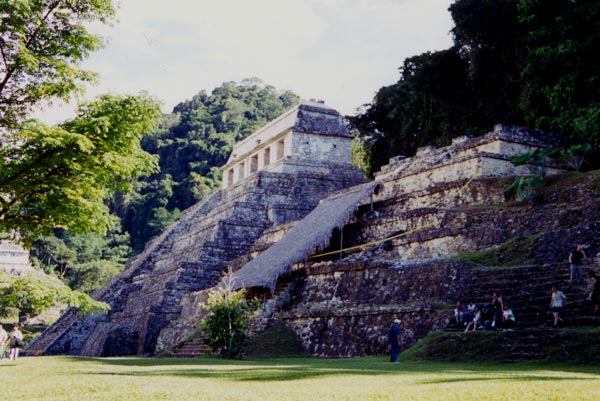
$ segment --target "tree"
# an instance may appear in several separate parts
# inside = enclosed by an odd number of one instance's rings
[[[411,57],[405,60],[398,83],[380,89],[370,106],[351,120],[366,142],[372,171],[376,171],[392,157],[401,154],[410,156],[419,145],[448,145],[449,139],[457,135],[481,135],[498,123],[521,125],[553,132],[565,138],[570,145],[590,144],[593,153],[600,154],[600,62],[596,55],[600,50],[600,2],[593,0],[456,0],[449,9],[455,24],[453,30],[454,46],[447,50]]]
[[[523,72],[524,86],[520,105],[529,124],[541,129],[560,133],[570,139],[573,144],[589,143],[596,154],[600,151],[600,61],[596,55],[600,52],[600,2],[593,0],[521,0],[519,6],[519,22],[528,28],[525,42],[530,50],[525,59]]]
[[[58,99],[69,100],[70,96],[79,90],[81,82],[95,82],[97,74],[79,69],[78,64],[92,52],[100,49],[103,43],[101,38],[88,32],[85,27],[86,23],[97,21],[108,24],[114,18],[115,10],[111,0],[0,0],[0,129],[10,126],[26,117],[33,107]]]
[[[30,251],[30,256],[34,266],[43,269],[46,273],[57,277],[71,288],[89,294],[102,287],[110,277],[123,270],[127,258],[131,253],[131,249],[128,244],[129,237],[118,232],[121,228],[114,227],[104,236],[96,233],[76,234],[70,231],[58,229],[54,231],[54,236],[40,237],[33,242]]]
[[[18,316],[21,322],[30,317],[36,316],[40,314],[45,310],[57,304],[65,304],[69,306],[74,306],[79,308],[79,313],[86,315],[92,313],[96,313],[107,312],[111,308],[105,303],[97,301],[78,291],[73,291],[68,287],[59,282],[57,283],[47,283],[31,275],[27,275],[23,277],[16,278],[0,272],[0,316],[5,317]]]
[[[76,232],[98,231],[103,233],[112,223],[113,218],[104,202],[114,191],[126,191],[133,177],[156,170],[156,158],[141,150],[140,141],[143,134],[152,130],[160,114],[157,102],[146,96],[122,96],[104,95],[94,102],[81,106],[77,117],[57,127],[52,127],[33,121],[25,122],[21,128],[12,131],[13,143],[6,143],[0,147],[0,157],[4,162],[0,172],[0,230],[21,230],[29,240],[41,234],[49,234],[53,227],[69,227]]]
[[[381,88],[377,93],[372,104],[360,114],[349,119],[365,141],[371,172],[375,172],[393,156],[400,154],[406,156],[414,155],[418,147],[428,145],[446,146],[453,137],[481,129],[472,113],[476,109],[468,82],[468,64],[459,55],[455,48],[447,50],[415,56],[406,59],[401,69],[401,78],[396,84]]]
[[[220,355],[230,358],[238,358],[242,356],[248,337],[246,333],[246,320],[258,307],[258,302],[248,302],[245,297],[245,290],[233,291],[228,287],[220,289],[215,289],[210,291],[206,305],[201,305],[210,313],[201,323],[202,329],[206,332],[207,336],[205,343],[211,347],[214,351],[220,351]]]
[[[79,63],[102,46],[102,38],[89,33],[85,25],[91,22],[109,23],[114,19],[115,9],[111,0],[0,0],[1,30],[0,35],[0,158],[3,162],[0,172],[0,231],[20,231],[26,243],[40,234],[48,234],[52,228],[64,226],[82,232],[94,230],[104,232],[114,219],[103,202],[115,191],[126,190],[132,178],[155,171],[157,164],[155,158],[143,151],[140,145],[142,135],[153,130],[160,115],[158,103],[146,95],[134,96],[102,96],[90,103],[79,106],[77,117],[58,126],[49,126],[27,118],[34,108],[49,104],[56,99],[68,100],[72,95],[80,92],[83,83],[94,81],[96,74],[80,69]]]

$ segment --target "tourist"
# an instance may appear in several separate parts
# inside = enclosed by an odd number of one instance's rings
[[[388,340],[391,346],[390,357],[390,361],[393,363],[397,363],[398,361],[400,350],[400,331],[399,324],[402,322],[398,319],[395,319],[388,333]]]
[[[492,303],[494,311],[494,316],[493,321],[492,330],[501,330],[503,326],[503,301],[500,292],[493,292]]]
[[[12,330],[9,334],[10,340],[10,348],[9,359],[14,361],[18,359],[20,350],[24,346],[23,339],[23,335],[19,328],[18,324],[14,322]]]
[[[482,315],[479,324],[483,326],[481,327],[485,330],[489,330],[492,329],[492,326],[494,322],[494,306],[490,303],[486,303],[483,307],[482,311]]]
[[[466,307],[460,302],[462,301],[457,301],[456,307],[454,311],[455,319],[457,325],[463,323],[465,320]]]
[[[2,325],[0,323],[0,360],[4,358],[4,356],[6,345],[9,340],[9,338],[8,334]]]
[[[595,272],[591,272],[590,275],[592,279],[592,282],[590,290],[591,294],[590,299],[593,309],[592,313],[598,313],[599,306],[600,302],[600,278]]]
[[[464,318],[465,325],[471,322],[474,317],[476,306],[472,301],[467,305],[466,309],[467,309],[465,316],[465,320]]]
[[[557,327],[559,322],[564,320],[559,316],[562,310],[566,301],[566,297],[563,292],[559,291],[556,287],[552,287],[552,295],[550,305],[551,309],[553,313],[554,321],[553,326]]]
[[[469,331],[472,327],[472,331],[476,331],[481,321],[481,313],[480,309],[476,306],[475,307],[474,312],[472,320],[468,323],[465,329],[465,333]]]
[[[503,314],[503,326],[505,330],[507,330],[512,331],[516,326],[516,321],[515,316],[511,308],[510,308],[506,305],[504,305]]]
[[[586,256],[583,250],[583,245],[579,244],[569,255],[570,271],[570,286],[581,284],[581,275],[582,261]]]

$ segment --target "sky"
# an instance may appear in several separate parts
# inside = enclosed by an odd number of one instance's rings
[[[118,0],[117,22],[111,26],[90,26],[90,30],[105,37],[108,45],[83,62],[83,68],[101,73],[99,85],[87,88],[84,100],[91,99],[101,93],[134,94],[144,91],[162,101],[163,112],[170,113],[174,106],[203,90],[209,93],[224,82],[256,78],[280,90],[291,90],[305,100],[318,99],[344,114],[351,115],[362,105],[371,102],[378,89],[397,82],[400,76],[398,69],[406,58],[426,52],[447,49],[453,44],[450,32],[453,24],[448,10],[451,0]],[[43,111],[39,116],[43,121],[55,123],[73,116],[74,103]]]

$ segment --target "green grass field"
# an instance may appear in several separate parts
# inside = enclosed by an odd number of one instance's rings
[[[94,358],[46,357],[26,357],[14,362],[0,361],[3,396],[9,400],[75,400],[79,401],[96,400],[172,400],[176,401],[197,400],[308,400],[396,400],[495,401],[506,400],[535,401],[600,400],[600,367],[589,368],[578,366],[466,364],[423,362],[403,362],[391,365],[385,358],[327,359],[308,358],[243,361],[228,361],[217,359]]]

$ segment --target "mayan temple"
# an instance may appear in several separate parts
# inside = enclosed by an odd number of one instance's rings
[[[345,122],[338,112],[316,101],[298,105],[236,145],[224,168],[223,189],[204,201],[182,212],[180,220],[151,242],[142,253],[128,262],[125,271],[115,277],[93,297],[111,304],[111,312],[105,315],[82,318],[72,309],[66,313],[42,335],[29,345],[28,352],[34,354],[124,355],[133,354],[155,354],[158,336],[165,327],[180,316],[182,299],[185,295],[214,286],[228,268],[229,264],[246,255],[267,230],[299,221],[316,206],[321,199],[329,194],[364,182],[362,171],[351,165],[351,140]]]
[[[532,175],[532,168],[512,165],[511,159],[525,152],[559,144],[547,133],[499,124],[484,136],[455,138],[447,148],[421,147],[413,157],[395,157],[369,182],[360,170],[351,165],[351,138],[339,113],[317,101],[298,105],[236,145],[223,170],[223,188],[208,199],[183,212],[179,221],[146,246],[143,253],[128,261],[125,271],[112,279],[95,297],[110,304],[113,309],[107,314],[82,318],[72,308],[27,347],[28,354],[70,354],[96,356],[169,354],[176,356],[199,356],[206,351],[197,325],[204,312],[199,305],[211,288],[224,285],[244,289],[263,300],[263,307],[250,324],[253,334],[280,324],[293,331],[308,354],[329,357],[342,357],[386,354],[386,328],[395,317],[402,320],[403,346],[409,347],[432,331],[445,329],[451,322],[450,306],[463,297],[483,304],[497,288],[524,317],[525,327],[538,328],[546,319],[548,284],[565,280],[563,245],[584,241],[591,255],[598,251],[599,192],[582,186],[561,196],[536,199],[538,206],[508,199],[504,184],[514,177]],[[513,243],[527,243],[529,263],[492,270],[455,258],[460,255]],[[543,166],[545,175],[564,174],[567,166],[551,160]],[[572,225],[585,209],[590,224]],[[579,303],[575,293],[567,295]]]

